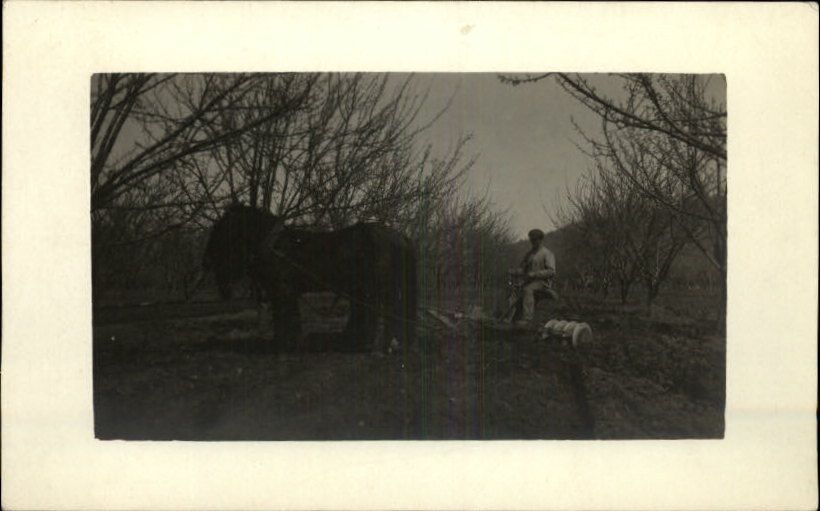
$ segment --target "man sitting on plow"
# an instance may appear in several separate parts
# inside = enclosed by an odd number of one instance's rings
[[[532,247],[525,256],[519,268],[510,270],[510,282],[511,292],[509,300],[509,311],[507,319],[519,326],[529,326],[533,320],[536,298],[549,298],[554,300],[558,297],[553,288],[553,283],[556,273],[555,255],[543,245],[544,233],[538,229],[533,229],[528,234]]]

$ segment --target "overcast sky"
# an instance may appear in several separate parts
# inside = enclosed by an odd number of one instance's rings
[[[571,122],[571,117],[586,129],[595,130],[597,125],[595,116],[566,93],[551,79],[515,87],[500,82],[496,74],[438,74],[418,76],[419,89],[430,86],[430,96],[424,110],[430,115],[443,107],[449,98],[453,97],[451,107],[426,135],[439,151],[451,147],[462,133],[470,133],[474,136],[467,148],[468,154],[478,154],[479,158],[468,177],[468,187],[480,194],[486,189],[497,206],[509,211],[515,235],[523,237],[534,226],[548,231],[554,228],[545,209],[563,196],[566,186],[572,186],[590,164],[588,158],[579,151],[575,144],[580,142]]]
[[[584,144],[572,124],[571,118],[589,134],[599,133],[600,126],[598,118],[564,91],[552,78],[514,87],[499,81],[496,74],[462,74],[417,74],[419,89],[430,86],[430,96],[425,108],[431,116],[443,107],[452,95],[453,100],[450,108],[427,135],[436,147],[444,149],[455,142],[462,133],[472,133],[473,139],[468,147],[468,153],[480,155],[468,178],[469,186],[478,193],[486,189],[497,206],[509,211],[515,235],[524,237],[529,229],[536,227],[549,231],[555,228],[546,211],[564,198],[567,186],[572,187],[591,165],[589,159],[575,144]],[[616,94],[620,87],[620,80],[605,75],[588,75],[599,89],[608,94]],[[725,80],[709,80],[709,92],[725,101]]]

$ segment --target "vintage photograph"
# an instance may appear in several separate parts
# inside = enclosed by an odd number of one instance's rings
[[[93,320],[93,433],[99,440],[460,440],[721,439],[725,430],[727,261],[727,83],[722,74],[546,73],[98,73],[90,77],[90,200]]]

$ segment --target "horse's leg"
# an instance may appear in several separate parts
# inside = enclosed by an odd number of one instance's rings
[[[354,351],[365,351],[371,349],[373,344],[373,337],[375,333],[375,324],[377,319],[377,315],[370,305],[359,297],[351,301],[350,315],[344,333],[344,349]]]
[[[298,346],[302,334],[301,325],[301,319],[299,307],[299,294],[293,294],[288,298],[286,307],[285,308],[287,321],[286,326],[286,334],[288,338],[287,342],[289,347],[294,348]]]
[[[267,300],[266,294],[260,286],[254,284],[253,289],[253,294],[256,302],[257,314],[257,334],[260,339],[264,338],[269,335],[268,331],[271,326],[271,316],[268,310],[272,306]]]
[[[278,298],[277,302],[273,305],[274,309],[273,313],[274,321],[275,336],[277,344],[288,350],[296,348],[301,336],[301,321],[298,303],[298,295],[289,293]]]
[[[383,277],[386,277],[386,281],[382,283],[380,293],[383,303],[382,313],[386,327],[385,336],[386,345],[395,350],[399,343],[406,344],[414,340],[416,304],[416,293],[415,257],[405,246],[393,246],[387,265],[389,269],[385,270]]]
[[[409,285],[400,287],[393,298],[393,317],[391,322],[394,326],[392,337],[397,339],[401,343],[407,344],[412,343],[415,339],[416,317],[416,305],[412,294],[415,290],[409,289]]]
[[[284,347],[286,337],[285,332],[287,320],[286,320],[281,300],[277,300],[271,302],[271,313],[273,324],[273,339],[277,346]]]
[[[372,317],[370,349],[377,351],[386,351],[390,345],[398,341],[400,327],[397,322],[397,314],[399,301],[397,296],[396,279],[394,264],[385,264],[380,275],[372,285],[374,291],[371,295],[372,309]],[[394,262],[388,259],[387,263]]]
[[[406,290],[394,284],[383,295],[383,305],[380,309],[384,325],[382,342],[379,346],[383,349],[394,350],[398,348],[400,344],[405,344],[411,340],[410,330],[411,326],[408,322],[409,309],[408,304],[409,299]]]
[[[388,303],[383,303],[378,306],[374,312],[374,320],[372,335],[371,349],[375,351],[385,351],[394,337],[394,333],[396,329],[392,322]]]
[[[343,342],[341,348],[346,351],[356,351],[356,346],[361,336],[361,330],[362,324],[365,319],[362,313],[360,304],[353,300],[350,300],[350,310],[347,322],[343,334]]]

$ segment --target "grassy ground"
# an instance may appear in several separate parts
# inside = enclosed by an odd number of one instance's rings
[[[365,354],[335,351],[344,305],[332,312],[327,297],[314,296],[302,301],[307,335],[296,352],[278,352],[269,338],[270,325],[259,326],[251,302],[101,307],[94,312],[94,391],[96,435],[100,438],[225,440],[458,439],[711,438],[722,437],[725,393],[725,339],[710,334],[710,324],[683,316],[668,306],[655,309],[649,317],[641,307],[627,309],[581,296],[539,305],[539,322],[554,317],[585,320],[593,326],[596,342],[580,351],[538,337],[535,332],[504,330],[451,315],[453,329],[423,313],[415,343]]]

